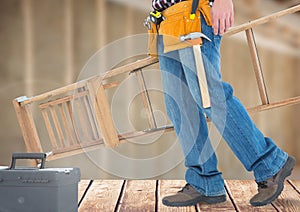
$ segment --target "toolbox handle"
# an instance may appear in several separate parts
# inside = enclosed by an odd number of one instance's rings
[[[16,161],[18,159],[40,159],[41,161],[40,169],[43,169],[45,167],[45,163],[47,154],[45,153],[13,153],[12,156],[12,162],[10,168],[11,169],[15,169]]]

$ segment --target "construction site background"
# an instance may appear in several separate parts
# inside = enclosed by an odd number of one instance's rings
[[[75,82],[84,65],[95,52],[109,43],[127,36],[138,34],[146,32],[143,21],[151,9],[149,0],[59,0],[0,0],[0,100],[1,106],[0,115],[1,119],[0,128],[0,165],[9,165],[12,152],[22,152],[26,151],[22,136],[12,104],[13,99],[22,95],[31,96],[45,92]],[[278,20],[255,29],[257,44],[265,77],[270,100],[274,101],[300,95],[300,14],[298,13]],[[229,82],[234,86],[236,96],[248,107],[260,104],[259,94],[256,85],[246,41],[245,34],[241,33],[234,36],[224,38],[221,48],[222,54],[222,72],[224,80]],[[300,162],[300,105],[294,105],[269,111],[252,114],[254,121],[266,136],[271,137],[283,150],[296,157]],[[252,0],[234,0],[235,8],[235,25],[287,8],[298,1]],[[217,150],[221,171],[226,179],[247,179],[252,178],[252,174],[245,171],[225,142],[221,142]],[[85,154],[78,155],[50,162],[48,166],[80,166],[83,178],[111,178],[115,177],[97,167]],[[159,178],[184,178],[184,167],[182,163],[172,170]],[[300,172],[298,167],[292,177],[300,179]],[[162,96],[158,95],[154,101],[161,102]],[[128,51],[132,48],[128,44]],[[172,135],[169,139],[176,138]]]

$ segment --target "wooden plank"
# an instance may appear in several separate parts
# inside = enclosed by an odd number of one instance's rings
[[[94,140],[95,139],[99,139],[98,127],[95,120],[93,113],[92,107],[90,101],[89,96],[86,96],[81,99],[83,99],[84,107],[86,114],[88,118],[88,122],[93,135]]]
[[[202,53],[200,45],[193,45],[194,61],[195,61],[196,69],[197,74],[198,82],[200,89],[202,103],[202,107],[204,108],[208,108],[211,107],[210,95],[209,94],[208,88],[206,75],[205,71],[202,57]]]
[[[74,145],[63,148],[58,149],[54,150],[53,149],[53,154],[58,154],[66,152],[71,152],[71,151],[85,148],[93,146],[97,146],[99,147],[104,144],[103,140],[95,140],[97,141],[93,141],[79,144],[74,144]]]
[[[96,12],[97,18],[96,16],[97,24],[96,29],[97,35],[96,33],[97,41],[97,49],[101,49],[106,44],[107,38],[107,33],[102,33],[105,32],[106,32],[107,26],[109,23],[107,20],[107,1],[100,0],[96,0]]]
[[[90,182],[90,180],[81,180],[78,185],[78,201],[80,201],[87,189]]]
[[[268,104],[269,102],[264,78],[260,62],[257,49],[253,32],[252,28],[246,30],[246,33],[248,44],[249,49],[253,67],[255,74],[258,87],[262,103],[264,105]]]
[[[229,36],[243,31],[254,27],[274,20],[289,14],[296,13],[294,12],[300,11],[300,4],[299,4],[295,6],[269,15],[249,22],[232,28],[225,33],[224,36]]]
[[[286,180],[285,182],[285,186],[283,191],[277,200],[276,200],[272,203],[277,210],[280,211],[300,212],[300,203],[299,198],[300,200],[300,195]]]
[[[300,195],[300,180],[288,180],[289,182]]]
[[[75,144],[69,147],[62,148],[53,150],[51,155],[47,157],[47,160],[53,160],[74,155],[84,153],[82,152],[92,151],[97,149],[103,145],[104,145],[104,143],[102,139],[101,139],[86,143]],[[147,131],[134,132],[122,134],[119,135],[120,143],[124,143],[128,141],[126,139],[131,138],[143,136],[148,136],[153,135],[162,131],[165,133],[173,130],[173,126],[168,126],[166,127],[162,127],[155,130]]]
[[[75,36],[74,29],[74,15],[73,10],[74,12],[74,6],[73,8],[74,1],[70,0],[65,0],[64,3],[64,9],[65,19],[64,26],[65,32],[64,30],[65,38],[64,36],[65,50],[65,82],[66,84],[70,84],[73,80],[74,76],[74,48],[75,50],[74,41],[74,34]]]
[[[21,106],[26,105],[31,103],[40,101],[59,95],[72,91],[81,87],[84,87],[88,82],[92,81],[96,81],[110,78],[114,76],[135,70],[136,70],[149,66],[158,62],[158,59],[153,57],[147,57],[145,58],[137,61],[120,67],[112,70],[105,73],[101,76],[96,76],[77,82],[57,89],[29,98],[26,100],[20,102]],[[108,87],[112,86],[113,88],[116,84],[117,83],[112,83],[114,84],[108,85]]]
[[[154,180],[134,180],[136,181],[129,180],[128,182],[127,180],[125,187],[124,192],[121,198],[116,211],[120,212],[121,211],[155,211],[155,201],[156,181]]]
[[[45,103],[41,103],[39,106],[39,108],[43,109],[49,107],[49,106],[53,106],[63,103],[76,99],[80,98],[81,97],[89,95],[87,91],[82,91],[84,92],[76,93],[75,95],[75,93],[71,95],[68,95],[64,97],[49,101]]]
[[[194,206],[190,207],[167,207],[162,205],[161,200],[163,196],[174,194],[184,186],[186,182],[183,180],[166,180],[158,181],[157,200],[157,209],[155,206],[155,198],[156,180],[146,180],[126,181],[125,187],[123,185],[124,181],[118,180],[95,180],[87,192],[79,208],[79,212],[86,211],[198,211],[234,211],[232,204],[230,202],[211,205],[203,204],[196,209]],[[234,197],[234,201],[237,205],[237,211],[299,211],[300,207],[299,203],[300,194],[287,182],[286,182],[284,191],[277,200],[267,206],[257,207],[253,207],[249,204],[249,200],[256,192],[256,184],[254,181],[244,180],[227,180],[226,185],[229,189],[230,196]],[[81,180],[78,189],[78,199],[80,200],[89,185],[90,180]],[[300,182],[300,181],[296,181],[297,186]]]
[[[89,189],[85,197],[80,206],[78,211],[81,212],[102,211],[114,211],[118,201],[119,196],[122,190],[123,181],[121,180],[94,180],[93,184],[92,185]]]
[[[70,128],[69,129],[69,125],[68,122],[67,117],[62,104],[59,104],[58,107],[60,114],[61,119],[62,117],[63,127],[64,125],[64,130],[68,139],[69,144],[72,145],[74,144]]]
[[[66,101],[67,107],[67,108],[69,116],[70,119],[72,124],[72,128],[74,132],[76,138],[76,142],[79,143],[80,143],[80,139],[76,126],[74,118],[74,115],[71,103],[69,100],[67,103]]]
[[[104,143],[102,139],[101,139],[86,143],[75,144],[69,147],[62,148],[53,150],[51,155],[47,157],[47,160],[53,160],[78,154],[89,151],[92,151],[97,149],[103,145]],[[173,130],[173,126],[167,126],[165,127],[157,128],[157,129],[149,131],[148,130],[146,131],[134,132],[122,134],[119,135],[120,143],[124,143],[128,141],[126,139],[131,138],[143,136],[148,136],[153,135],[157,133],[161,133],[162,130],[165,133]]]
[[[105,144],[106,145],[110,147],[115,147],[119,144],[119,140],[118,135],[113,122],[109,104],[107,99],[103,85],[100,83],[103,81],[96,80],[98,81],[89,82],[87,86],[90,94],[90,99],[94,108],[96,119],[104,140]]]
[[[104,143],[96,142],[89,143],[79,144],[73,145],[72,148],[73,149],[65,148],[61,150],[53,150],[49,156],[47,157],[47,161],[49,161],[59,159],[76,155],[87,152],[92,151],[99,149],[99,147],[104,145]],[[81,147],[82,144],[85,147]]]
[[[165,126],[153,129],[140,131],[130,132],[125,133],[121,134],[118,135],[121,143],[126,142],[127,142],[127,139],[132,138],[144,136],[148,136],[157,134],[158,133],[163,133],[161,132],[162,130],[164,134],[165,133],[169,132],[174,130],[173,126],[169,125]]]
[[[34,47],[34,31],[33,10],[33,4],[34,4],[32,0],[25,0],[20,2],[22,2],[22,13],[23,17],[24,33],[24,69],[25,75],[24,79],[25,87],[25,91],[27,95],[32,95],[33,93],[33,83],[28,83],[26,82],[31,82],[34,78],[34,73],[35,69],[34,65],[35,63],[34,52],[35,54]]]
[[[81,128],[83,132],[83,134],[84,140],[83,138],[82,143],[87,142],[89,141],[89,137],[90,137],[88,132],[88,128],[86,124],[86,122],[83,116],[82,107],[81,103],[78,99],[74,101],[75,105],[76,105],[76,109],[80,124]],[[81,140],[79,138],[79,144]]]
[[[152,57],[146,57],[146,58],[139,60],[137,60],[137,61],[114,69],[105,73],[102,77],[103,79],[107,79],[117,75],[132,71],[141,69],[148,66],[152,65],[158,62],[158,58]]]
[[[81,87],[85,86],[88,80],[83,80],[57,89],[29,98],[26,97],[27,99],[19,102],[21,106],[27,105],[32,103],[41,101],[70,92],[71,91],[73,91]],[[56,100],[52,101],[51,100],[52,104],[58,104],[64,101],[69,101],[77,97],[76,95],[79,95],[79,98],[81,94],[77,94],[75,95],[73,95],[67,96],[61,99],[57,99],[57,103]],[[104,88],[107,89],[115,87],[119,85],[119,82],[111,82],[113,83],[108,83],[103,85]],[[99,76],[97,76],[93,78],[99,78]],[[83,96],[85,94],[83,93],[82,93]],[[42,107],[45,105],[42,104],[40,105],[43,105]]]
[[[187,207],[168,207],[163,205],[162,202],[162,198],[169,195],[172,195],[178,192],[186,183],[184,180],[162,180],[158,181],[157,201],[157,210],[160,212],[160,211],[181,212],[195,212],[196,210],[195,206]]]
[[[214,204],[197,204],[197,207],[198,211],[233,211],[231,212],[236,211],[236,210],[233,203],[230,198],[228,193],[227,197],[227,201],[222,203]]]
[[[238,211],[239,211],[238,207],[236,205],[232,194],[228,184],[227,181],[227,179],[224,183],[225,188],[227,193],[227,197],[229,201],[230,199],[231,203],[237,212]]]
[[[232,196],[233,200],[234,203],[238,211],[242,211],[240,212],[247,211],[276,211],[276,210],[273,206],[269,204],[269,205],[259,207],[255,207],[251,206],[249,202],[252,197],[257,193],[257,185],[254,180],[228,180],[227,182],[226,180],[227,188]]]
[[[104,89],[107,89],[115,87],[119,85],[119,82],[117,81],[114,82],[105,84],[103,84]]]
[[[22,133],[24,141],[26,146],[27,152],[43,152],[43,150],[40,141],[37,131],[36,126],[34,122],[30,107],[29,105],[25,106],[22,107],[16,99],[13,102],[14,107],[17,117]]]
[[[152,130],[152,128],[157,128],[157,126],[150,99],[146,85],[142,70],[140,70],[135,72],[137,79],[139,85],[141,90],[141,95],[144,107],[147,113],[147,115],[149,126]]]
[[[43,100],[60,95],[65,94],[65,93],[74,91],[74,90],[79,88],[85,86],[86,82],[87,81],[83,80],[60,88],[37,95],[33,97],[32,97],[20,102],[21,106],[27,105],[32,103],[35,102],[43,101]]]
[[[265,105],[261,105],[253,107],[246,109],[251,113],[258,112],[266,110],[269,110],[285,106],[299,104],[300,102],[300,96],[298,97],[296,97],[287,99],[273,103],[272,103]]]
[[[50,140],[51,144],[54,149],[57,149],[58,148],[55,136],[53,130],[52,126],[50,122],[48,114],[46,109],[43,109],[41,110],[42,114],[45,124]]]
[[[51,106],[49,107],[52,118],[57,134],[59,143],[62,148],[66,146],[64,140],[64,136],[60,125],[59,120],[56,113],[54,106]]]

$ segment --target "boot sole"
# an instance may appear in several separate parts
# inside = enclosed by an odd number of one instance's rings
[[[266,205],[270,203],[276,199],[278,198],[278,197],[281,193],[283,191],[285,178],[286,178],[291,175],[293,169],[295,165],[295,158],[289,156],[286,163],[283,171],[279,179],[278,186],[278,188],[275,194],[271,197],[270,198],[263,202],[255,202],[250,204],[253,206],[262,206]]]
[[[173,207],[177,207],[192,206],[197,204],[200,203],[216,204],[218,203],[225,202],[226,200],[226,195],[221,195],[223,196],[210,197],[202,196],[188,201],[182,202],[171,202],[162,200],[162,203],[167,206]]]

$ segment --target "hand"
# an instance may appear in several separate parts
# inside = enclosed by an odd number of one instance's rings
[[[232,0],[215,0],[212,7],[211,12],[212,22],[212,26],[214,30],[214,34],[217,35],[218,33],[221,35],[225,33],[233,24],[234,20],[234,16],[233,5]]]

